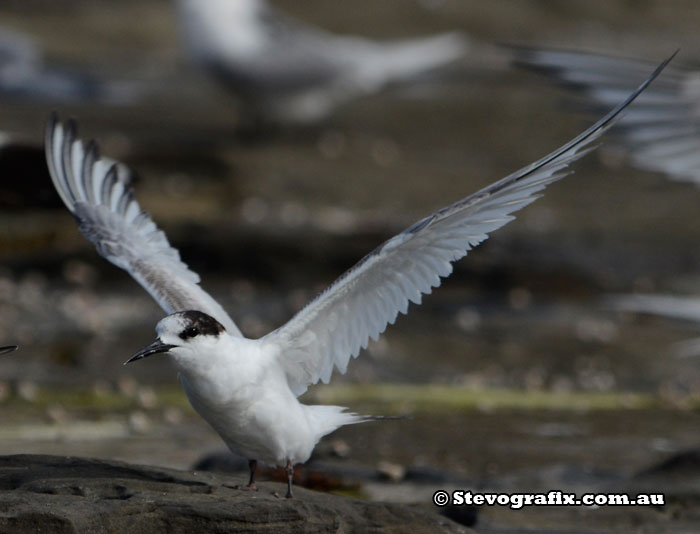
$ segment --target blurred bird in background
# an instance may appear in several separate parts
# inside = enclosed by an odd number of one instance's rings
[[[0,28],[0,99],[12,98],[48,100],[58,103],[82,103],[89,101],[104,104],[125,104],[133,101],[140,94],[135,85],[128,82],[104,81],[77,69],[61,68],[47,64],[37,43],[27,34],[5,28]]]
[[[629,155],[631,164],[640,169],[664,173],[669,179],[700,184],[700,72],[673,66],[668,69],[651,90],[642,95],[637,104],[629,110],[616,133],[620,144]],[[645,61],[619,58],[569,51],[560,51],[531,48],[515,49],[515,64],[541,72],[555,82],[586,96],[585,104],[595,112],[608,108],[635,87],[635,81],[654,65]]]
[[[700,72],[672,65],[651,89],[640,96],[636,105],[630,108],[616,130],[617,147],[627,155],[631,164],[639,169],[661,173],[671,180],[700,185]],[[608,107],[635,85],[636,78],[650,68],[650,62],[572,51],[529,48],[513,48],[516,65],[540,72],[553,81],[583,96],[585,107],[593,111]],[[700,297],[663,294],[623,294],[606,297],[605,301],[612,309],[628,312],[649,314],[700,323]],[[679,356],[700,356],[700,337],[678,342],[674,347],[674,353]]]
[[[250,107],[249,111],[264,121],[276,123],[311,123],[321,120],[340,104],[381,90],[392,85],[415,83],[464,56],[469,49],[469,42],[464,34],[453,32],[427,37],[388,42],[377,42],[361,37],[336,35],[304,24],[285,15],[263,0],[176,0],[183,41],[192,60],[222,82]]]
[[[120,106],[133,104],[145,95],[145,87],[133,80],[107,80],[93,74],[89,68],[66,65],[55,65],[46,61],[40,46],[32,36],[14,29],[0,27],[0,111],[18,103],[46,106],[64,105],[81,106]],[[45,206],[55,205],[55,195],[34,177],[39,177],[45,184],[48,177],[43,160],[43,150],[31,137],[11,131],[0,131],[0,175],[6,177],[22,175],[28,178],[18,183],[14,181],[7,188],[0,184],[0,204],[3,208],[20,209],[30,206]]]
[[[700,324],[700,297],[665,294],[623,294],[608,296],[605,300],[611,308],[619,311],[662,316],[683,321]],[[700,356],[700,336],[674,343],[672,351],[675,356],[682,357],[691,357]]]

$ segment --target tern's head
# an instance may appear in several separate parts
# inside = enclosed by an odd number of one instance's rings
[[[202,312],[190,310],[171,314],[160,321],[155,328],[159,338],[151,344],[130,358],[127,363],[159,353],[170,353],[178,359],[185,360],[198,357],[200,353],[213,349],[219,341],[221,335],[225,333],[225,329],[217,320]]]

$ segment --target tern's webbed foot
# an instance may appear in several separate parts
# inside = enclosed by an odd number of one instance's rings
[[[259,491],[255,484],[255,474],[257,466],[257,461],[253,459],[248,461],[250,475],[248,484],[244,486],[242,485],[228,486],[241,491]]]

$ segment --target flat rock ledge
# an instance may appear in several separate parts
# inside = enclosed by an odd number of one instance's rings
[[[464,533],[473,532],[434,512],[427,504],[426,508],[364,501],[297,488],[294,499],[284,499],[285,485],[261,482],[257,492],[248,492],[228,487],[245,482],[241,478],[209,473],[189,472],[103,460],[43,455],[0,456],[0,532],[63,533],[182,533],[205,532],[209,533],[240,532],[342,533],[351,532],[385,533]]]

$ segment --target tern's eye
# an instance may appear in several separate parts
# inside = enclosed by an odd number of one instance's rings
[[[186,329],[182,331],[179,337],[184,340],[185,339],[191,338],[195,337],[200,334],[200,330],[198,328],[193,326]]]

